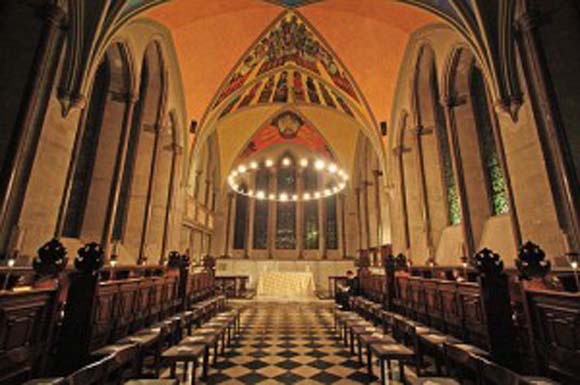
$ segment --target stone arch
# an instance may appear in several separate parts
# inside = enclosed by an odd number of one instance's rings
[[[134,72],[131,63],[129,50],[123,42],[118,41],[112,43],[106,51],[95,73],[87,108],[79,127],[80,145],[75,150],[74,169],[69,196],[67,200],[62,233],[66,237],[95,241],[100,241],[108,237],[109,228],[118,184],[118,166],[122,163],[128,106],[132,103],[133,76]]]
[[[459,45],[451,54],[446,74],[446,91],[450,113],[451,127],[451,134],[455,139],[455,154],[461,169],[464,189],[463,218],[468,217],[466,240],[469,250],[474,250],[481,242],[485,224],[489,217],[499,213],[494,213],[492,203],[492,183],[496,183],[491,179],[490,156],[495,159],[495,172],[499,172],[503,193],[506,194],[504,174],[498,153],[499,149],[496,142],[497,129],[497,121],[490,97],[487,81],[475,57],[469,48]]]
[[[123,187],[121,195],[124,199],[125,206],[123,210],[117,217],[118,238],[132,255],[138,255],[142,259],[147,256],[160,256],[162,244],[160,226],[156,225],[154,237],[150,238],[151,223],[154,216],[159,218],[159,210],[155,210],[155,215],[153,208],[156,197],[156,175],[160,168],[158,164],[162,145],[167,133],[167,128],[165,124],[165,101],[167,90],[167,84],[162,49],[160,43],[156,41],[151,41],[145,50],[142,61],[139,97],[133,118],[125,168]],[[162,218],[157,223],[164,223]]]

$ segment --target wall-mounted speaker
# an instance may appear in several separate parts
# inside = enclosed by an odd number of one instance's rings
[[[380,128],[382,136],[387,136],[387,123],[386,121],[382,121],[381,123],[380,121]]]

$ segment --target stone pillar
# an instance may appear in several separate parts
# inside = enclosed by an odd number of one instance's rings
[[[368,192],[370,183],[366,180],[363,182],[362,193],[363,191],[364,219],[364,230],[366,234],[364,248],[368,250],[371,246],[371,236],[370,226],[369,203],[369,196]],[[366,174],[365,177],[366,178]]]
[[[143,220],[142,235],[139,250],[139,260],[142,260],[145,256],[145,251],[147,247],[149,238],[149,233],[151,222],[152,209],[154,188],[157,171],[157,160],[159,156],[161,139],[160,137],[162,129],[161,128],[161,122],[158,121],[155,128],[155,133],[152,158],[151,160],[149,177],[145,208],[145,214]]]
[[[529,96],[535,105],[533,109],[539,138],[547,164],[553,167],[547,167],[552,191],[554,191],[554,200],[559,213],[560,223],[566,234],[569,250],[575,251],[580,248],[580,197],[579,184],[576,178],[576,172],[572,157],[568,150],[566,135],[560,115],[549,72],[541,53],[542,46],[538,36],[538,29],[542,16],[530,9],[525,5],[521,5],[522,11],[515,21],[518,28],[518,46],[520,50],[522,62],[529,91]]]
[[[225,224],[225,233],[224,250],[223,257],[229,257],[231,236],[232,220],[233,202],[235,198],[235,193],[231,192],[228,192],[226,198],[227,204],[227,208]]]
[[[183,150],[183,148],[174,143],[172,146],[172,157],[171,162],[170,177],[167,200],[163,232],[162,257],[164,257],[167,252],[168,244],[170,243],[169,239],[172,228],[171,227],[174,207],[175,186],[177,175],[177,166]]]
[[[451,154],[454,172],[460,202],[461,212],[461,221],[463,236],[466,248],[467,255],[473,255],[475,252],[475,244],[471,224],[471,218],[465,183],[462,159],[461,150],[457,133],[457,127],[456,120],[454,116],[454,108],[460,103],[456,98],[444,97],[441,104],[444,106],[444,110],[446,121],[446,126],[448,130],[448,138]]]
[[[106,259],[110,258],[111,248],[111,240],[113,229],[115,223],[116,215],[125,166],[128,144],[130,136],[134,108],[138,98],[134,95],[127,95],[127,105],[123,119],[123,124],[119,141],[117,156],[111,182],[111,187],[101,242],[101,244],[104,249]]]
[[[362,227],[361,208],[361,196],[360,198],[361,191],[360,187],[356,187],[355,190],[356,197],[356,201],[357,209],[356,207],[357,214],[356,221],[357,219],[358,239],[358,249],[359,251],[363,249],[363,239],[362,241],[363,235]]]
[[[428,197],[426,184],[425,167],[423,159],[422,135],[433,133],[432,130],[428,131],[424,129],[424,127],[417,125],[413,132],[416,140],[416,153],[417,155],[416,160],[419,172],[418,176],[422,206],[422,210],[423,228],[425,235],[427,249],[429,254],[428,257],[433,257],[434,253],[431,232],[430,214]]]
[[[268,218],[268,258],[272,259],[274,255],[276,235],[276,209],[277,205],[276,201],[269,201],[269,205],[268,207],[269,211]],[[277,174],[276,170],[273,166],[270,170],[271,174],[269,180],[269,194],[277,195]]]
[[[393,149],[394,154],[397,159],[399,168],[399,183],[400,189],[401,211],[401,220],[403,225],[404,249],[406,251],[410,249],[410,235],[408,217],[407,201],[406,188],[404,158],[404,154],[410,151],[410,149],[407,149],[402,145]]]
[[[324,197],[323,191],[325,190],[326,182],[325,178],[321,175],[318,181],[319,190],[317,190],[321,192],[321,197],[318,201],[318,217],[319,239],[319,253],[321,259],[327,259],[327,228],[326,226],[327,198]]]
[[[376,204],[376,220],[377,240],[377,244],[375,245],[378,249],[382,244],[382,234],[383,230],[382,219],[382,211],[380,195],[380,177],[384,174],[379,170],[373,170],[374,182],[375,189],[374,190],[374,196]]]
[[[303,169],[297,169],[297,189],[296,193],[300,199],[299,200],[296,205],[297,211],[297,243],[298,259],[303,259],[304,257],[304,205],[304,201],[302,201],[302,197],[304,193],[304,174]]]
[[[347,257],[346,231],[346,193],[340,193],[337,199],[337,202],[339,206],[340,213],[339,217],[340,241],[341,248],[340,252],[342,257],[345,258]]]
[[[250,258],[250,254],[253,247],[254,221],[255,214],[256,198],[252,197],[248,197],[248,202],[247,206],[248,210],[246,217],[246,232],[245,230],[246,238],[244,248],[244,258]],[[256,193],[255,182],[255,178],[250,180],[248,184],[248,188]]]
[[[63,26],[65,22],[66,15],[62,8],[55,5],[49,5],[44,12],[40,11],[44,23],[40,41],[36,48],[36,52],[32,65],[33,70],[30,74],[30,78],[25,80],[30,84],[20,106],[17,120],[13,132],[16,137],[12,146],[13,151],[6,155],[3,171],[0,180],[0,253],[8,252],[10,237],[13,228],[17,223],[28,182],[41,130],[47,103],[50,97],[61,48],[64,31]],[[3,60],[10,60],[8,54]]]

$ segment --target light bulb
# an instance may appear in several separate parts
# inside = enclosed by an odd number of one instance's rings
[[[571,266],[575,271],[578,267],[578,262],[574,261],[572,263],[571,261]]]
[[[284,158],[282,161],[283,166],[290,166],[291,164],[291,159],[289,158]]]
[[[245,173],[247,170],[246,166],[242,165],[241,164],[238,168],[238,171],[241,173]]]
[[[261,200],[265,198],[265,192],[263,191],[258,191],[256,194],[256,198]]]
[[[334,164],[330,164],[328,167],[328,171],[331,173],[336,173],[338,169],[336,165]]]
[[[310,200],[311,198],[311,197],[310,193],[304,193],[303,198],[305,200]]]
[[[331,190],[327,189],[324,190],[324,195],[327,196],[331,195]]]
[[[315,198],[320,198],[321,195],[320,192],[315,192],[314,195]]]
[[[308,160],[304,158],[302,160],[301,158],[300,165],[303,167],[307,167],[308,165]]]
[[[298,197],[298,195],[294,194],[293,196],[292,194],[292,199],[293,201],[297,201]]]
[[[322,170],[325,166],[325,165],[324,161],[320,160],[317,160],[315,163],[315,168],[318,170]]]
[[[254,193],[254,192],[253,190],[249,190],[247,193],[248,196],[253,197]]]
[[[274,163],[273,160],[269,159],[268,158],[265,162],[266,167],[272,167]]]
[[[258,167],[258,163],[256,161],[252,161],[250,164],[250,168],[255,169],[259,168]]]
[[[236,177],[238,175],[238,171],[234,170],[235,171],[232,171],[231,175],[232,177]]]
[[[14,258],[10,258],[9,260],[8,258],[7,265],[9,267],[14,267],[15,263],[15,259]]]
[[[268,198],[271,200],[275,200],[276,197],[275,194],[271,193],[272,194],[269,194]]]
[[[110,263],[111,267],[114,268],[115,268],[116,264],[117,266],[117,261],[115,260],[111,260]]]
[[[280,196],[280,200],[283,201],[287,201],[288,199],[288,195],[285,193],[281,193]]]

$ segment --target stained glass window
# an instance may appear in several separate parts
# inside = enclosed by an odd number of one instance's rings
[[[435,112],[437,135],[441,157],[442,168],[446,199],[448,223],[452,225],[456,225],[461,223],[461,211],[459,198],[449,145],[445,119],[443,108],[439,102],[439,90],[436,77],[432,75],[432,86],[434,94],[435,104]]]
[[[256,200],[255,205],[255,211],[253,229],[253,248],[261,250],[267,249],[268,232],[269,206],[269,201],[265,200]],[[270,175],[269,171],[265,169],[261,169],[256,176],[256,191],[263,191],[267,196],[269,193],[269,187]]]
[[[234,243],[233,248],[240,250],[245,248],[246,236],[246,227],[248,211],[248,197],[242,194],[237,194],[235,199],[236,199],[235,221],[234,226]],[[241,186],[241,191],[247,191],[247,186]]]
[[[278,202],[276,212],[276,249],[296,249],[296,202],[289,201],[287,202]],[[296,174],[294,166],[285,166],[280,163],[280,169],[277,176],[277,193],[280,194],[286,193],[289,197],[296,193]]]
[[[319,248],[319,231],[318,224],[319,218],[318,201],[306,201],[304,204],[304,245],[305,249],[315,250]],[[318,190],[317,174],[312,168],[307,168],[304,173],[304,191],[311,193]]]
[[[493,132],[491,111],[487,95],[486,88],[482,73],[479,69],[473,68],[471,75],[471,94],[479,140],[487,186],[490,202],[492,215],[499,215],[508,212],[509,208],[506,191],[504,175],[501,165]]]
[[[337,195],[333,195],[333,196],[326,198],[326,248],[332,250],[336,250],[338,247],[337,222]]]

